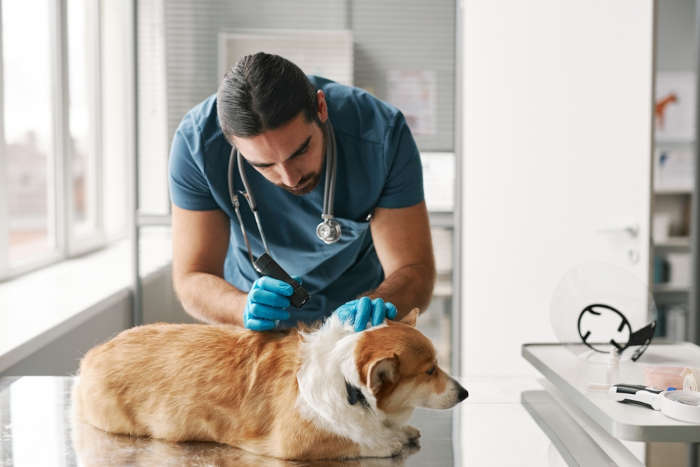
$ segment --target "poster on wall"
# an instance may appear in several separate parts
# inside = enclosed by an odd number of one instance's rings
[[[315,74],[348,85],[353,85],[353,41],[352,30],[330,30],[238,29],[230,32],[222,32],[218,34],[219,76],[223,77],[227,70],[243,56],[261,51],[282,56],[299,66],[307,74]]]
[[[694,184],[694,152],[689,148],[657,148],[655,152],[654,167],[654,189],[657,191],[692,191]]]
[[[691,142],[695,136],[695,72],[658,72],[656,80],[655,122],[655,137],[658,142]]]
[[[387,75],[387,101],[401,110],[405,117],[408,125],[414,135],[420,135],[424,136],[435,135],[436,131],[435,117],[436,113],[436,72],[427,70],[388,70]]]

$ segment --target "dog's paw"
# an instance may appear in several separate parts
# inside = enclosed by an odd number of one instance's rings
[[[380,445],[373,447],[362,447],[360,455],[362,457],[394,457],[400,454],[403,449],[404,445],[402,437],[392,437]]]
[[[405,444],[403,439],[401,438],[394,438],[389,441],[389,447],[391,451],[391,457],[393,457],[399,455],[403,449],[404,445]]]
[[[400,429],[406,437],[407,443],[416,443],[421,436],[420,431],[416,428],[412,426],[408,425],[403,425]]]

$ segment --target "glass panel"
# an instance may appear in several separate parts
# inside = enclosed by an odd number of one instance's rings
[[[54,172],[52,101],[52,76],[50,63],[49,16],[49,2],[27,2],[23,0],[2,0],[2,17],[4,112],[7,169],[8,173],[9,259],[11,267],[31,261],[51,251],[55,245],[53,224],[54,210],[52,191]]]
[[[132,2],[108,1],[101,4],[102,25],[101,34],[101,59],[102,108],[108,110],[102,113],[102,155],[101,169],[102,173],[100,185],[102,192],[102,223],[108,240],[126,236],[127,219],[129,200],[127,168],[133,151],[132,127],[134,121],[132,105],[132,76],[133,44],[129,27],[132,16]]]
[[[91,233],[96,226],[95,199],[96,192],[95,179],[95,154],[96,118],[94,92],[97,77],[95,53],[96,36],[93,32],[95,28],[94,1],[78,0],[68,0],[67,5],[68,68],[69,76],[69,112],[70,144],[69,149],[72,156],[72,175],[71,180],[73,233],[80,237]]]
[[[436,350],[438,363],[443,369],[449,372],[451,367],[452,343],[451,325],[453,297],[452,282],[453,266],[452,262],[453,256],[453,234],[452,227],[447,225],[442,227],[432,226],[431,231],[437,276],[432,298],[429,306],[417,321],[417,328],[430,338]]]

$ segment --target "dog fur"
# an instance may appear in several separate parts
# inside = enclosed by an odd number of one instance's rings
[[[76,417],[104,431],[176,441],[212,441],[238,447],[254,453],[285,459],[304,460],[394,456],[420,436],[418,430],[405,424],[415,407],[450,408],[467,396],[466,390],[436,366],[434,348],[428,339],[414,328],[419,310],[415,309],[400,322],[389,321],[358,333],[333,315],[319,328],[293,329],[287,332],[253,332],[235,326],[194,324],[155,324],[130,328],[113,339],[90,350],[81,361],[79,379],[73,394]]]

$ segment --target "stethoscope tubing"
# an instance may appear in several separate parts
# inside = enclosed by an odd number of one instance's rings
[[[251,263],[255,266],[255,261],[240,212],[240,204],[235,190],[234,171],[234,166],[238,166],[239,174],[245,190],[240,192],[247,202],[253,214],[265,252],[272,256],[268,247],[260,219],[256,202],[245,172],[244,160],[237,148],[232,145],[229,161],[227,178],[229,195],[244,239]],[[324,222],[333,220],[333,211],[336,176],[337,149],[335,133],[329,118],[323,126],[324,134],[324,147],[326,158],[326,171],[324,185],[324,194],[322,218]]]

